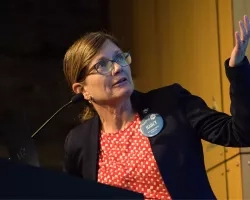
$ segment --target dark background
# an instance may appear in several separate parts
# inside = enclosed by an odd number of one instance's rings
[[[1,68],[0,79],[1,102],[0,115],[0,157],[9,157],[8,144],[18,142],[20,138],[29,136],[60,107],[68,101],[72,95],[71,89],[67,85],[63,75],[62,64],[64,55],[68,47],[77,39],[86,32],[90,31],[103,30],[109,31],[109,19],[108,14],[109,4],[109,0],[0,0],[0,64]],[[70,107],[65,111],[61,112],[48,126],[40,132],[35,139],[36,146],[39,156],[40,163],[44,167],[57,170],[61,170],[63,158],[63,144],[66,135],[72,127],[78,123],[78,115],[81,109],[81,105]]]

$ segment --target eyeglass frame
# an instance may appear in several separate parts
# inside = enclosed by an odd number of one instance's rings
[[[127,55],[123,57],[125,57],[125,61],[129,56],[131,57],[130,53],[128,52],[122,52],[117,54],[116,54],[115,58],[111,60],[112,59],[106,59],[106,60],[111,62],[112,63],[111,67],[112,66],[111,70],[106,73],[102,73],[98,71],[97,65],[100,64],[101,61],[98,62],[91,67],[90,68],[87,73],[86,72],[85,78],[89,75],[93,73],[91,73],[95,68],[95,71],[99,74],[104,75],[108,74],[113,71],[114,67],[114,63],[116,63],[122,67],[126,67],[130,65],[133,62],[131,62],[128,64],[124,66],[123,66],[118,63],[117,63],[116,59],[115,59],[117,55],[123,54],[127,54]],[[81,76],[82,72],[80,72],[79,75],[80,78]],[[81,78],[76,79],[78,80],[82,79]]]

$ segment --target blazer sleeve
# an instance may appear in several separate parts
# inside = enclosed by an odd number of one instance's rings
[[[74,143],[72,137],[73,133],[74,132],[70,131],[65,140],[64,147],[64,156],[63,171],[71,175],[77,176],[79,177],[80,175],[77,169],[77,167],[76,162],[74,157],[75,153],[74,148]]]
[[[231,147],[250,147],[250,68],[249,63],[247,57],[237,66],[232,68],[228,66],[229,59],[225,61],[226,74],[230,83],[230,90],[231,106],[230,108],[231,116],[221,112],[219,112],[209,108],[203,100],[199,97],[192,95],[186,90],[182,88],[179,91],[180,98],[180,102],[184,109],[185,114],[192,127],[194,128],[199,135],[199,137],[207,141],[220,145]]]

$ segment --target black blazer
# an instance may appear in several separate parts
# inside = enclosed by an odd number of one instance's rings
[[[131,99],[133,106],[138,112],[142,119],[145,115],[142,110],[148,109],[148,113],[158,113],[164,118],[164,127],[160,133],[153,137],[149,138],[154,155],[164,181],[173,199],[215,199],[215,197],[209,183],[205,168],[203,154],[201,139],[220,145],[234,147],[250,147],[250,66],[246,57],[243,62],[238,66],[233,68],[228,67],[228,59],[225,63],[226,73],[230,83],[231,111],[232,116],[210,109],[202,99],[191,94],[177,83],[169,86],[143,93],[136,91],[132,94]],[[65,171],[70,174],[95,181],[97,180],[99,147],[100,121],[98,116],[95,117],[74,128],[68,135],[65,142]]]

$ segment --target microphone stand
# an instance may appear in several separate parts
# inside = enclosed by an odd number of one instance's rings
[[[78,93],[80,94],[75,94],[77,95],[73,96],[71,100],[56,111],[48,120],[44,122],[45,123],[40,126],[42,127],[40,127],[31,135],[31,139],[33,139],[41,130],[42,129],[52,120],[54,116],[55,116],[62,110],[66,107],[70,105],[71,104],[75,104],[79,102],[84,101],[84,95],[83,97],[82,93]]]

